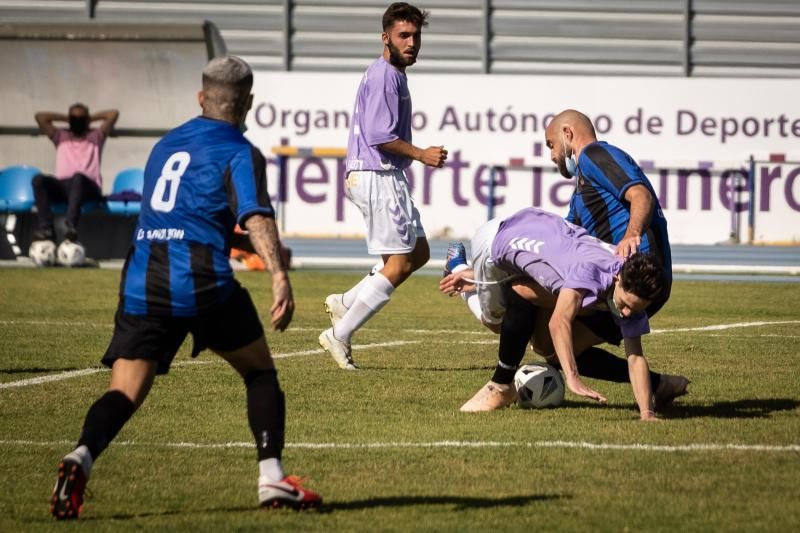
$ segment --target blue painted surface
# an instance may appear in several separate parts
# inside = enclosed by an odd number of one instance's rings
[[[800,246],[756,246],[723,244],[725,245],[672,245],[673,265],[696,265],[700,267],[708,267],[716,265],[721,267],[750,266],[773,268],[800,269]],[[336,259],[356,259],[369,260],[364,239],[321,239],[287,238],[282,241],[290,248],[295,258],[330,258],[330,264],[319,268],[336,268]],[[776,282],[800,282],[800,275],[789,275],[785,273],[756,275],[736,273],[718,274],[704,272],[700,273],[675,273],[675,279],[682,280],[749,281]],[[444,260],[449,240],[431,240],[430,243],[432,260]],[[363,270],[367,267],[348,267],[341,265],[337,267],[348,270]]]

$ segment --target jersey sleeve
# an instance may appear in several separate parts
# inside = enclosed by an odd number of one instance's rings
[[[229,184],[228,191],[230,205],[238,224],[242,226],[247,218],[255,214],[259,214],[274,218],[275,213],[267,191],[266,168],[266,160],[259,150],[252,146],[237,153],[230,164],[229,173]]]
[[[630,338],[639,337],[645,334],[650,333],[649,320],[646,313],[642,312],[628,317],[617,317],[616,315],[612,315],[615,322],[619,327],[622,334],[623,338]]]
[[[564,282],[562,287],[571,289],[584,291],[584,293],[581,305],[584,308],[596,302],[600,293],[610,286],[613,282],[613,275],[592,263],[580,263],[571,266],[565,274]]]
[[[364,116],[366,120],[364,136],[369,146],[375,146],[393,141],[400,137],[398,130],[399,126],[399,94],[397,88],[381,78],[380,83],[369,84],[365,93]]]

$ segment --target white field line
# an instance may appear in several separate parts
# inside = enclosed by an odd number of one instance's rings
[[[688,332],[695,331],[715,331],[739,328],[754,327],[773,325],[800,324],[800,320],[791,320],[787,321],[778,321],[752,322],[712,325],[700,327],[686,328],[678,328],[659,330],[654,329],[650,332],[654,334],[663,333]]]
[[[110,369],[103,367],[94,367],[85,369],[69,371],[32,378],[10,382],[0,383],[0,389],[20,387],[58,381],[104,372],[108,372]],[[215,361],[183,361],[174,363],[172,367],[177,367],[210,364]]]
[[[31,325],[54,326],[77,327],[113,328],[114,324],[112,323],[103,323],[79,322],[57,321],[33,320],[0,320],[0,325],[7,325],[11,326],[18,325]]]
[[[28,386],[88,375],[107,370],[102,368],[90,368],[43,376],[5,383],[0,383],[0,390],[8,388]],[[655,329],[650,332],[656,334],[699,331],[717,331],[738,328],[791,324],[800,324],[800,320],[791,320],[789,321],[772,321],[723,324],[689,328],[678,328],[659,330]],[[95,324],[80,322],[71,323],[63,322],[32,321],[0,321],[0,325],[46,324],[98,326]],[[396,346],[407,344],[419,343],[421,341],[391,341],[391,342],[352,346],[354,350],[382,347]],[[276,359],[319,354],[323,353],[323,349],[313,349],[296,352],[272,355]],[[465,333],[458,330],[433,330],[415,329],[402,331],[421,333]],[[496,341],[477,341],[477,344],[492,344]],[[181,363],[177,363],[173,366],[181,366]]]
[[[519,441],[456,441],[404,442],[400,441],[355,443],[286,443],[286,448],[313,450],[341,449],[348,450],[422,449],[460,448],[465,449],[488,448],[542,448],[577,449],[595,451],[624,451],[669,453],[684,452],[721,452],[730,451],[751,452],[800,453],[800,444],[775,445],[724,443],[697,443],[677,445],[665,445],[634,443],[627,444],[605,443],[594,443],[582,441],[562,441],[535,441],[531,442]],[[192,449],[250,449],[255,445],[251,442],[197,443],[188,442],[160,443],[125,441],[116,441],[111,445],[120,446],[131,446]],[[0,440],[0,446],[8,447],[15,446],[58,446],[74,444],[74,441],[64,440],[43,441],[27,440]]]
[[[70,371],[53,374],[4,383],[0,383],[0,389],[22,387],[63,380],[109,371],[109,369],[104,367],[90,368]],[[354,345],[352,350],[360,350],[385,347],[391,347],[412,344],[416,344],[422,341],[391,341],[389,342],[377,343],[361,345]],[[273,359],[279,359],[319,354],[325,353],[322,348],[272,355]],[[193,360],[173,363],[172,368],[195,365],[218,364],[225,363],[221,360]]]
[[[19,325],[30,325],[53,326],[76,327],[114,328],[112,323],[100,323],[57,321],[27,320],[0,320],[0,325],[6,325],[10,326]],[[433,329],[401,329],[400,331],[408,333],[427,334],[452,334],[475,335],[488,335],[492,333],[484,330],[463,330],[441,329],[437,330]],[[299,332],[321,332],[325,327],[290,327],[286,331],[286,333]],[[358,330],[361,331],[379,331],[375,328],[365,327]]]

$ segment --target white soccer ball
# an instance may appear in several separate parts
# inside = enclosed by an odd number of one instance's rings
[[[55,242],[48,240],[40,240],[38,241],[33,241],[30,245],[28,255],[34,264],[39,267],[51,266],[55,263],[56,251]]]
[[[565,389],[563,378],[560,372],[552,366],[545,364],[528,364],[518,368],[514,378],[514,384],[518,393],[518,405],[522,408],[531,408],[554,407],[560,405],[564,399]]]
[[[65,266],[73,267],[82,265],[85,261],[85,251],[82,245],[78,243],[66,240],[59,245],[57,252],[57,258],[59,263]]]

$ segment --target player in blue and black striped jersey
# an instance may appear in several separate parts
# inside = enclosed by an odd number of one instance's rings
[[[294,302],[286,268],[280,257],[280,244],[272,206],[266,189],[265,158],[243,135],[241,130],[252,103],[253,74],[248,64],[233,55],[211,60],[202,73],[203,86],[198,98],[203,114],[169,132],[153,149],[146,165],[141,213],[122,275],[113,336],[102,362],[112,368],[109,390],[89,408],[76,449],[62,459],[50,509],[56,519],[78,518],[82,508],[84,489],[96,459],[145,399],[157,374],[166,374],[179,347],[190,332],[194,340],[193,357],[207,347],[225,359],[243,377],[247,392],[247,415],[256,443],[259,464],[258,495],[262,506],[318,507],[322,498],[302,486],[297,477],[284,475],[281,457],[284,442],[285,402],[259,317],[248,292],[235,281],[228,259],[232,233],[237,223],[248,230],[250,241],[271,274],[273,303],[270,309],[272,327],[283,332],[293,316]]]
[[[567,220],[586,229],[590,234],[617,247],[617,253],[622,259],[638,252],[654,254],[664,267],[665,291],[648,309],[649,317],[656,313],[669,298],[672,280],[671,252],[665,218],[653,187],[646,175],[630,155],[615,146],[597,140],[593,125],[587,116],[575,110],[565,110],[554,117],[547,127],[545,134],[547,146],[551,151],[551,158],[563,176],[569,179],[576,177],[576,188],[571,200]]]

